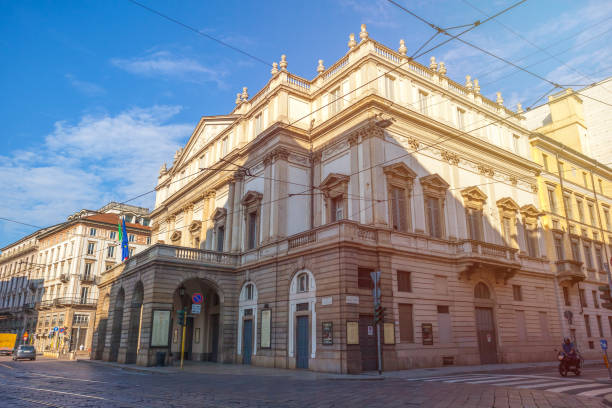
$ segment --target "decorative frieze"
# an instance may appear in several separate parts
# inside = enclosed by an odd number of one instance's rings
[[[478,164],[477,167],[479,173],[485,176],[492,177],[494,177],[495,173],[494,169],[492,167],[482,164]]]
[[[452,165],[458,165],[460,161],[460,156],[455,153],[446,150],[442,150],[444,151],[441,151],[441,155],[442,159],[446,161]]]

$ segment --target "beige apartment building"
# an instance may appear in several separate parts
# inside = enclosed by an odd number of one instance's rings
[[[88,353],[90,348],[98,294],[97,283],[102,272],[122,262],[121,255],[121,244],[118,238],[118,228],[120,213],[127,211],[126,217],[132,215],[131,221],[148,222],[148,210],[138,207],[120,209],[112,203],[98,211],[83,210],[70,216],[66,222],[48,230],[38,236],[39,244],[35,266],[31,277],[44,283],[37,289],[37,300],[38,324],[36,328],[35,345],[39,351],[44,351],[47,356],[61,357],[71,352],[79,352]],[[150,243],[150,227],[134,223],[126,223],[130,255],[134,255],[145,249]]]
[[[93,343],[95,358],[152,366],[161,358],[167,364],[179,359],[182,332],[177,324],[177,310],[187,309],[185,358],[353,374],[376,368],[376,331],[373,326],[372,271],[381,271],[382,304],[386,309],[382,330],[383,356],[385,370],[446,365],[549,360],[561,337],[555,273],[550,267],[538,196],[541,165],[531,160],[530,136],[521,113],[505,108],[500,93],[494,102],[482,95],[477,78],[455,83],[448,67],[432,58],[428,67],[408,59],[403,40],[396,51],[371,39],[364,24],[358,38],[350,35],[347,53],[329,67],[319,60],[314,78],[306,79],[290,73],[286,56],[272,66],[270,81],[251,98],[246,87],[236,97],[234,109],[226,115],[202,117],[186,145],[177,151],[172,165],[160,169],[152,228],[153,245],[121,266],[103,273],[98,308],[100,320]],[[194,297],[203,299],[200,308],[192,306]]]

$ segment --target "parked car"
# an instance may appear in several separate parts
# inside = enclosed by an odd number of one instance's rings
[[[0,355],[9,356],[12,354],[12,350],[9,348],[0,348]]]
[[[24,359],[35,360],[36,358],[36,350],[34,346],[24,345],[20,345],[14,350],[13,355],[13,360],[15,361],[19,359]]]

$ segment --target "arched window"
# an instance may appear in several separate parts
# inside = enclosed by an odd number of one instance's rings
[[[484,283],[480,282],[476,286],[474,290],[474,294],[475,298],[482,299],[490,299],[490,292],[488,288]]]
[[[245,287],[245,300],[253,300],[254,287],[253,284],[247,284]]]
[[[309,290],[309,278],[307,273],[301,273],[297,278],[297,292],[299,293],[308,292]]]

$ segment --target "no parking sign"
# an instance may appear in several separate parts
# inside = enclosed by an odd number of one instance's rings
[[[192,302],[195,304],[202,304],[203,302],[203,295],[200,293],[194,293],[192,296]]]

